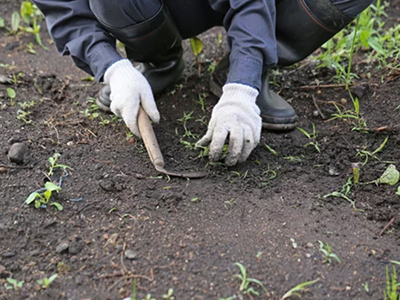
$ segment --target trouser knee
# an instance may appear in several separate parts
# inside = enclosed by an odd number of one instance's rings
[[[354,18],[364,10],[371,4],[372,4],[373,0],[330,0],[333,5],[339,10],[347,16]]]
[[[95,16],[105,29],[125,45],[128,58],[140,62],[144,62],[159,63],[167,59],[166,55],[170,52],[171,48],[177,47],[180,49],[181,38],[167,9],[161,0],[148,0],[144,1],[128,0],[118,1],[118,4],[112,1],[106,0],[89,0],[91,9]]]
[[[126,27],[141,23],[153,17],[162,7],[162,0],[148,0],[144,1],[130,0],[111,1],[107,0],[89,0],[90,8],[97,19],[107,30],[112,31],[125,28]]]

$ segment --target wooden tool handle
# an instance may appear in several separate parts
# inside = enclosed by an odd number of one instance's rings
[[[149,118],[146,112],[145,112],[140,105],[138,117],[138,127],[151,161],[153,165],[157,165],[163,167],[165,165],[163,157],[152,126]]]

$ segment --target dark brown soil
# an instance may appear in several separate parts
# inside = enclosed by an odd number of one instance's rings
[[[400,197],[395,194],[399,184],[395,186],[369,184],[354,186],[349,196],[355,203],[355,209],[343,198],[321,198],[326,194],[340,190],[352,173],[352,164],[365,161],[357,155],[357,149],[375,150],[389,137],[385,147],[361,169],[361,183],[379,178],[391,160],[400,170],[400,99],[400,73],[385,71],[358,61],[353,71],[363,76],[356,83],[360,98],[361,113],[369,128],[368,132],[352,131],[352,122],[328,119],[335,110],[333,101],[348,109],[353,106],[344,87],[309,88],[318,79],[321,84],[333,84],[331,70],[317,68],[309,59],[293,69],[280,69],[277,76],[277,90],[293,104],[299,116],[299,127],[310,131],[315,123],[320,154],[312,146],[306,147],[308,139],[298,130],[283,134],[263,132],[262,141],[246,163],[230,168],[219,165],[208,165],[206,158],[198,158],[198,152],[184,147],[180,139],[194,143],[196,138],[183,137],[184,127],[178,119],[193,111],[193,118],[187,122],[188,130],[199,138],[207,128],[199,119],[209,121],[211,110],[218,100],[208,92],[209,66],[221,58],[225,49],[216,42],[221,29],[215,29],[201,36],[205,44],[201,77],[196,76],[197,68],[186,42],[187,74],[176,87],[156,97],[162,120],[154,127],[169,169],[176,170],[208,170],[208,177],[199,181],[160,177],[152,167],[141,141],[126,136],[129,131],[120,120],[101,125],[101,119],[111,120],[112,116],[99,112],[99,117],[92,119],[81,112],[88,108],[87,97],[95,97],[101,85],[80,80],[86,75],[74,67],[69,57],[60,57],[51,46],[48,52],[36,46],[37,55],[26,54],[26,45],[35,40],[29,35],[7,35],[6,30],[0,31],[0,63],[11,65],[0,69],[0,75],[16,76],[18,83],[0,84],[0,208],[0,299],[73,299],[122,299],[130,295],[133,278],[137,278],[139,300],[150,294],[159,300],[172,288],[176,299],[217,299],[237,295],[237,299],[280,299],[285,292],[299,283],[320,278],[302,294],[304,299],[382,299],[386,284],[385,270],[391,260],[400,260],[399,208]],[[30,193],[42,187],[47,180],[48,160],[54,153],[61,153],[60,162],[73,168],[62,182],[62,191],[53,199],[65,207],[60,213],[53,206],[39,209],[23,204]],[[246,267],[249,277],[261,280],[268,292],[253,284],[261,296],[242,296],[239,279],[233,276],[239,272],[236,261]],[[32,123],[27,125],[16,117],[20,105],[11,106],[6,91],[11,86],[17,93],[16,102],[37,102],[30,110]],[[7,156],[11,144],[18,141],[28,144],[29,151],[22,166],[10,162]],[[325,263],[318,240],[329,243],[342,262]],[[0,0],[1,14],[9,22],[11,13],[20,6],[17,2]],[[4,289],[8,277],[26,282],[18,291]],[[46,289],[40,287],[35,281],[55,274],[59,277]],[[392,21],[399,18],[400,1],[391,1]],[[205,97],[205,111],[198,102],[199,96]],[[42,33],[45,44],[51,44],[48,34]],[[277,156],[267,150],[265,143],[274,149]],[[394,222],[381,234],[382,229],[394,218]],[[319,115],[314,100],[326,118]],[[132,251],[135,259],[125,258]],[[58,253],[63,243],[67,249]],[[53,181],[62,174],[55,172]]]

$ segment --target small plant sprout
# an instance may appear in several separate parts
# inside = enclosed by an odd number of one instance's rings
[[[5,288],[8,290],[12,290],[16,291],[22,288],[24,284],[24,281],[19,281],[10,277],[11,278],[7,278],[7,283],[5,283]]]
[[[205,104],[204,100],[208,97],[208,94],[206,93],[199,93],[198,96],[198,100],[196,101],[199,105],[200,104],[202,111],[205,112]]]
[[[15,100],[16,94],[15,90],[11,88],[7,88],[7,90],[6,88],[7,94],[10,99],[10,105],[13,106],[15,105]]]
[[[265,146],[268,151],[275,156],[277,156],[277,152],[267,144],[265,142],[264,144]]]
[[[314,284],[320,280],[318,277],[317,279],[310,281],[304,282],[299,284],[293,288],[291,289],[282,296],[280,300],[284,300],[290,297],[295,296],[301,298],[300,294],[297,292],[302,292],[306,291],[305,287],[310,285]]]
[[[62,156],[58,153],[55,153],[54,155],[48,158],[48,161],[50,164],[49,170],[47,174],[49,176],[53,175],[55,169],[57,168],[61,168],[64,170],[68,169],[72,169],[72,168],[66,165],[62,164],[57,164],[57,161],[60,156]]]
[[[400,185],[397,190],[396,195],[400,196]]]
[[[248,285],[253,284],[260,286],[266,293],[267,291],[262,282],[256,279],[250,278],[247,277],[247,271],[245,267],[240,263],[237,262],[233,264],[238,267],[240,270],[240,274],[235,274],[234,277],[239,279],[241,280],[241,284],[239,288],[239,291],[243,293],[245,295],[252,295],[259,296],[259,292],[252,287]]]
[[[52,196],[53,192],[57,192],[61,191],[61,187],[60,187],[52,182],[49,181],[45,183],[45,188],[41,189],[38,191],[31,193],[25,201],[27,205],[34,203],[35,208],[45,207],[48,205],[55,206],[60,212],[63,208],[62,205],[57,202],[50,201]]]
[[[386,265],[386,289],[384,292],[384,300],[398,300],[400,295],[397,291],[397,290],[400,285],[397,281],[396,268],[394,265],[392,274],[390,274],[388,265],[387,267]]]
[[[365,293],[369,293],[370,292],[369,287],[369,283],[367,282],[364,284],[363,283],[364,290],[367,292]]]
[[[312,126],[313,128],[312,132],[308,132],[302,128],[298,127],[296,128],[305,135],[310,141],[305,146],[305,147],[312,146],[320,153],[321,151],[318,142],[316,141],[318,134],[316,130],[315,124],[313,122]]]
[[[388,141],[389,137],[386,137],[385,139],[378,148],[371,152],[366,150],[366,147],[361,150],[357,150],[356,158],[357,156],[361,156],[359,157],[364,158],[363,166],[365,166],[368,162],[369,157],[373,158],[379,161],[381,160],[375,155],[380,152],[381,152],[386,145]]]
[[[194,118],[193,115],[194,112],[192,111],[187,113],[185,112],[184,111],[184,116],[181,118],[176,120],[180,123],[181,123],[184,129],[184,133],[182,137],[184,138],[185,137],[196,139],[197,137],[197,135],[193,134],[187,127],[187,123],[188,121],[193,119]]]
[[[173,292],[174,292],[172,288],[169,288],[167,292],[167,294],[165,294],[161,297],[163,297],[163,299],[169,300],[173,300],[176,298],[173,296]]]
[[[356,210],[357,211],[363,211],[361,210],[356,208],[355,203],[356,202],[349,197],[350,195],[351,189],[353,186],[353,178],[352,176],[348,178],[346,183],[343,185],[339,191],[335,191],[325,195],[321,197],[325,199],[325,198],[334,197],[341,198],[347,201],[351,204],[352,208]]]
[[[53,281],[58,277],[58,274],[54,274],[48,278],[46,277],[42,279],[38,280],[37,279],[37,284],[41,286],[43,288],[48,288]]]
[[[151,294],[147,294],[145,298],[141,300],[157,300],[151,296]]]
[[[199,56],[200,54],[203,50],[204,45],[202,41],[198,38],[196,37],[192,37],[194,38],[190,38],[190,42],[191,48],[196,60],[196,62],[198,69],[198,77],[202,76],[201,75],[201,71],[200,56]]]
[[[325,245],[322,241],[319,240],[319,250],[324,256],[325,262],[329,263],[330,264],[332,263],[332,259],[336,260],[337,262],[341,263],[341,261],[338,256],[334,253],[333,253],[330,245],[326,241]]]
[[[400,174],[395,165],[391,164],[390,164],[381,176],[381,177],[375,180],[365,183],[363,184],[369,184],[373,183],[378,184],[387,184],[392,186],[396,185],[399,181],[400,177]]]

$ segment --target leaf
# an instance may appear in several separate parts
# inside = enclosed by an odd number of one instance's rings
[[[10,88],[5,89],[7,90],[7,95],[8,93],[9,98],[14,99],[16,97],[16,93],[14,89]]]
[[[5,23],[3,18],[1,16],[0,19],[0,28],[4,28],[5,27]]]
[[[44,197],[46,201],[45,203],[49,203],[48,202],[51,197],[52,191],[48,190],[46,190],[43,194]]]
[[[45,189],[46,187],[47,191],[52,191],[50,192],[56,191],[60,191],[61,189],[62,188],[52,182],[48,181],[50,182],[46,182],[45,185]]]
[[[40,194],[36,192],[32,192],[34,193],[31,193],[25,201],[25,203],[29,205],[30,204],[38,197],[40,197]]]
[[[58,276],[58,274],[53,274],[48,280],[50,285]]]
[[[304,291],[304,289],[306,286],[314,284],[320,280],[318,277],[317,279],[310,281],[306,281],[308,282],[301,283],[290,290],[282,296],[281,300],[287,299],[288,298],[292,296],[296,296],[300,297],[301,296],[297,293],[295,292],[300,291]]]
[[[195,37],[191,38],[190,39],[190,43],[193,53],[196,57],[202,52],[203,48],[203,43],[199,38]]]
[[[17,32],[20,24],[20,16],[18,12],[14,12],[12,15],[11,22],[11,28],[13,33]]]
[[[399,195],[400,197],[400,185],[397,190],[396,195]]]
[[[383,174],[378,180],[379,183],[388,184],[392,186],[394,185],[399,181],[400,175],[399,171],[397,170],[395,165],[391,164],[390,164]]]
[[[63,206],[57,202],[53,202],[51,203],[50,204],[50,205],[55,206],[58,211],[62,211],[63,210]]]
[[[28,1],[23,1],[21,5],[21,11],[20,9],[21,16],[23,19],[25,23],[30,24],[32,13],[33,15],[33,8],[32,3]]]

